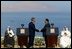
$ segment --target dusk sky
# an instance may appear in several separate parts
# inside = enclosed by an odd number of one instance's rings
[[[71,1],[1,1],[1,12],[33,12],[31,11],[38,12],[71,12]]]

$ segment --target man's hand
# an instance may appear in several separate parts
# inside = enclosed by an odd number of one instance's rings
[[[37,32],[41,32],[41,30],[39,29],[37,29]]]
[[[39,32],[41,32],[41,29],[39,29]]]

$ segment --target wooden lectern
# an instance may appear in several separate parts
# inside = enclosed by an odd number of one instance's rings
[[[57,45],[57,40],[58,32],[59,34],[58,28],[47,28],[46,34],[47,38],[46,40],[47,42],[47,47],[53,47]]]
[[[28,42],[28,28],[23,28],[23,25],[22,28],[17,28],[17,33],[16,31],[17,36],[18,44],[21,48],[22,47],[24,46],[22,45],[27,46]]]

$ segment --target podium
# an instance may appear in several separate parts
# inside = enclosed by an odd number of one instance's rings
[[[58,28],[47,28],[46,32],[47,40],[46,38],[47,46],[48,47],[55,47],[57,44],[57,37],[59,33],[59,32]]]
[[[16,32],[17,36],[18,45],[21,47],[23,47],[23,45],[26,46],[28,45],[28,28],[22,28],[24,27],[20,28],[17,28]]]

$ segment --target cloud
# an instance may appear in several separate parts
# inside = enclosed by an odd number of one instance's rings
[[[43,4],[39,2],[41,1],[1,1],[1,12],[18,12],[31,11],[39,11],[52,12],[57,12],[58,11],[57,7],[53,6],[49,4]]]

